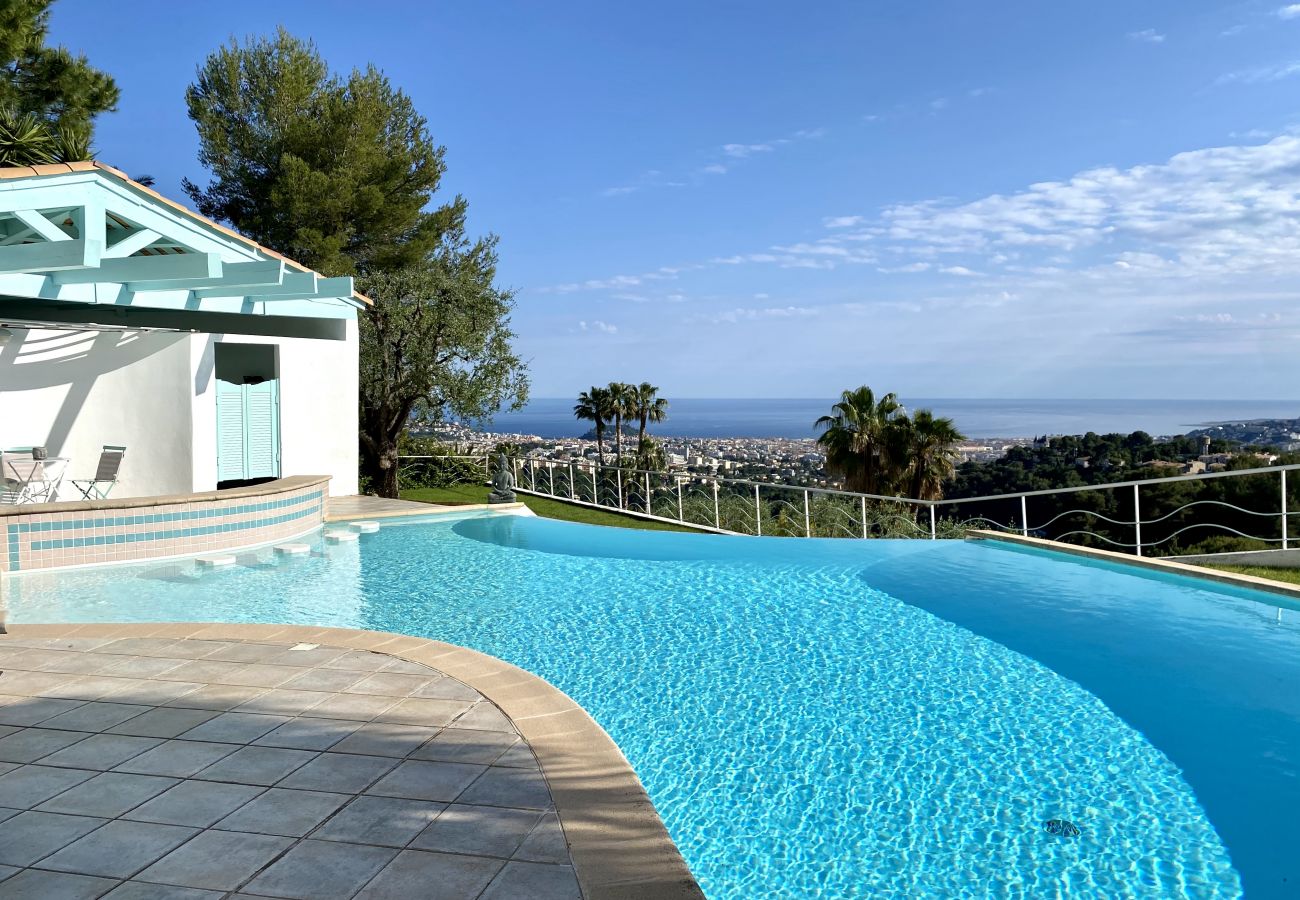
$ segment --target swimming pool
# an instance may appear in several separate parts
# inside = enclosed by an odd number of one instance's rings
[[[1300,792],[1300,630],[1266,595],[988,542],[765,539],[605,529],[513,515],[386,523],[354,544],[318,545],[310,558],[275,561],[266,553],[245,554],[235,569],[200,573],[188,563],[19,576],[8,584],[10,621],[201,620],[319,624],[390,630],[463,644],[508,660],[544,677],[582,704],[625,751],[709,897],[1018,896],[1293,896],[1300,877],[1291,825]],[[1051,835],[1042,826],[1050,818],[1077,823],[1077,837]]]

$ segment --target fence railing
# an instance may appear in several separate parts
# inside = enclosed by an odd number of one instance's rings
[[[1300,474],[1288,478],[1300,465],[1276,466],[940,500],[922,500],[680,472],[657,472],[597,464],[588,460],[512,459],[519,491],[714,531],[754,535],[869,538],[904,537],[936,539],[962,536],[973,526],[1163,556],[1187,551],[1189,542],[1217,534],[1258,542],[1268,547],[1290,549],[1300,520]]]

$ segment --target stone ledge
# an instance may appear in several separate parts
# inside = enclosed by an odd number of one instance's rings
[[[272,495],[329,482],[332,476],[291,476],[251,486],[186,494],[164,495],[89,501],[62,501],[51,503],[14,505],[0,503],[0,517],[50,515],[65,513],[133,509],[185,503],[199,503],[207,501],[219,501]]]

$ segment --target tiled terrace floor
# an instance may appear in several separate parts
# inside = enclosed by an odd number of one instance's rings
[[[310,644],[147,638],[0,638],[0,898],[83,898],[204,900],[227,897],[320,898],[451,898],[575,900],[581,896],[562,830],[533,752],[498,708],[468,686],[433,669],[378,653]]]

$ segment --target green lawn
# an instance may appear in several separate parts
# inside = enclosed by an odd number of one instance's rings
[[[1253,566],[1219,565],[1214,565],[1209,567],[1232,573],[1258,577],[1278,581],[1300,584],[1300,569]]]
[[[545,498],[519,494],[518,498],[522,501],[537,515],[562,520],[590,524],[649,530],[676,531],[696,531],[689,528]],[[457,485],[443,488],[418,488],[401,491],[401,499],[449,505],[486,503],[489,490],[488,486],[472,485]]]

